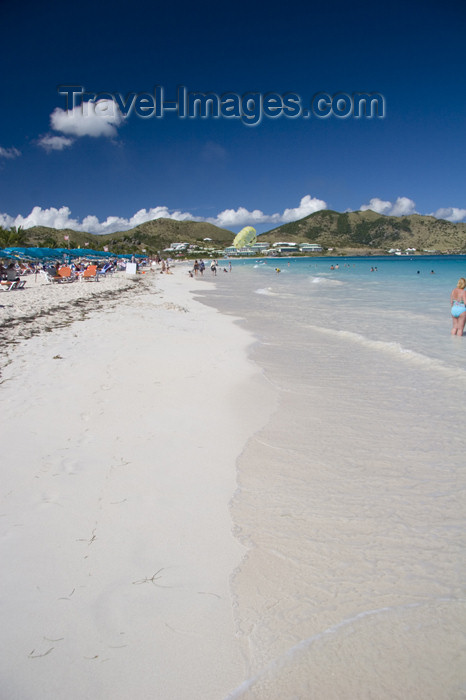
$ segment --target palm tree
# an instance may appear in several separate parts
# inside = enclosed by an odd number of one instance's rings
[[[51,236],[47,236],[41,242],[42,247],[55,248],[57,247],[57,243],[55,239]]]
[[[12,227],[8,230],[0,227],[0,245],[3,247],[20,246],[26,243],[27,238],[27,234],[25,230],[21,227]]]

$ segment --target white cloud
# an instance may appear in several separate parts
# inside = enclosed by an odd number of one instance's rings
[[[415,207],[415,203],[412,199],[405,197],[398,197],[394,203],[376,198],[371,199],[369,204],[365,204],[360,207],[361,211],[371,210],[381,214],[395,216],[411,215],[417,213]],[[454,223],[460,222],[466,219],[466,208],[446,207],[440,208],[435,211],[427,215],[437,218],[444,219]]]
[[[0,213],[0,227],[8,229],[9,228],[15,225],[14,221],[15,221],[13,217],[9,216],[8,214],[4,214]]]
[[[122,217],[110,216],[104,221],[100,222],[96,216],[88,216],[84,218],[80,228],[74,230],[80,230],[98,234],[112,233],[133,228],[143,223],[161,218],[166,218],[181,221],[199,221],[204,220],[194,216],[188,212],[174,211],[171,212],[166,206],[160,206],[149,209],[141,209],[128,219]]]
[[[88,215],[81,222],[71,216],[71,210],[65,206],[58,209],[54,207],[43,209],[38,206],[34,207],[28,216],[24,217],[20,215],[13,217],[6,214],[0,214],[0,225],[7,227],[14,226],[21,226],[26,229],[35,226],[45,226],[60,229],[65,228],[98,234],[112,233],[132,228],[145,222],[161,218],[166,218],[181,221],[206,221],[221,227],[233,227],[266,223],[278,225],[300,218],[320,209],[326,208],[326,203],[308,195],[302,198],[299,206],[292,209],[285,209],[283,213],[277,213],[268,215],[260,210],[250,211],[242,207],[235,210],[229,209],[220,212],[216,217],[207,218],[195,216],[190,213],[177,210],[170,211],[166,206],[159,206],[148,209],[141,209],[129,218],[110,216],[102,222],[95,215]]]
[[[44,209],[36,205],[26,217],[19,215],[15,217],[0,213],[0,226],[7,228],[14,226],[21,226],[26,229],[35,226],[46,226],[59,229],[68,228],[78,231],[101,234],[127,230],[148,221],[164,218],[180,221],[206,221],[225,228],[234,228],[249,225],[269,224],[275,226],[305,217],[309,214],[327,208],[325,201],[307,195],[302,198],[298,207],[285,209],[282,213],[266,214],[260,210],[248,210],[244,207],[223,210],[215,217],[201,217],[179,210],[170,210],[165,205],[139,210],[129,218],[109,216],[101,222],[95,215],[88,215],[81,221],[72,217],[70,208],[66,206],[59,208],[52,207]],[[374,198],[369,205],[364,205],[360,210],[370,210],[397,215],[413,213],[415,205],[413,201],[401,196],[393,203]],[[437,210],[433,216],[456,222],[466,217],[466,209],[451,207]]]
[[[3,215],[12,222],[8,225],[21,226],[25,229],[35,226],[45,226],[59,229],[62,228],[70,228],[78,230],[79,222],[75,219],[71,218],[71,212],[69,208],[65,206],[58,209],[52,207],[48,209],[43,209],[39,206],[35,206],[29,215],[25,217],[19,215],[14,218]]]
[[[21,152],[17,149],[15,147],[5,148],[4,148],[0,146],[0,158],[12,159],[20,156]]]
[[[260,210],[256,210],[250,211],[243,207],[236,209],[228,209],[221,212],[215,217],[207,219],[209,222],[221,227],[232,227],[250,224],[250,225],[267,223],[279,225],[283,223],[287,223],[297,220],[317,211],[327,208],[327,204],[322,200],[307,195],[302,198],[298,207],[285,209],[282,213],[266,214]]]
[[[85,102],[82,106],[78,106],[68,111],[57,108],[52,112],[50,119],[52,129],[62,133],[77,137],[85,136],[98,137],[102,136],[112,138],[116,137],[117,133],[117,128],[124,120],[123,116],[116,105],[112,100],[100,100],[96,103],[90,102]]]
[[[70,207],[64,206],[58,209],[54,207],[46,209],[37,206],[25,217],[19,215],[13,218],[7,214],[0,214],[0,226],[8,227],[15,226],[21,226],[25,229],[35,226],[44,226],[58,229],[69,228],[74,230],[99,234],[112,233],[132,228],[147,221],[162,218],[168,218],[183,221],[183,220],[200,221],[205,219],[195,217],[188,212],[170,211],[167,207],[161,206],[149,209],[142,209],[137,212],[129,219],[115,216],[110,216],[102,222],[95,216],[91,215],[86,216],[81,222],[77,219],[72,217]]]
[[[444,208],[439,208],[436,212],[429,214],[437,218],[438,218],[447,220],[454,223],[460,222],[466,218],[466,209],[454,207],[448,207]]]
[[[370,210],[381,214],[388,215],[391,209],[392,205],[391,201],[384,201],[378,198],[372,198],[369,203],[370,204],[365,205],[361,205],[360,210],[365,211]]]
[[[360,207],[361,211],[371,210],[377,213],[389,216],[397,216],[408,215],[416,213],[414,201],[406,197],[398,197],[394,203],[382,200],[376,197],[370,200],[369,204],[365,204]]]
[[[325,201],[313,198],[308,194],[301,199],[299,207],[290,209],[285,209],[281,217],[282,222],[288,223],[305,217],[317,211],[322,210],[327,208],[327,205]]]
[[[211,217],[208,219],[209,223],[225,228],[245,225],[248,224],[255,224],[264,223],[272,219],[266,215],[260,210],[256,210],[250,211],[243,207],[239,207],[238,209],[227,209],[222,211],[215,217]]]
[[[398,197],[392,208],[391,215],[395,216],[410,215],[416,213],[414,201],[406,197]]]
[[[48,152],[55,150],[61,151],[65,148],[70,147],[74,143],[74,139],[69,138],[64,136],[60,136],[48,134],[43,136],[39,139],[37,143]]]

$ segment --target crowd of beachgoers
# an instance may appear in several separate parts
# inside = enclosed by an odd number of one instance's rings
[[[103,307],[112,308],[149,289],[156,294],[158,289],[152,283],[156,274],[171,275],[176,265],[182,264],[183,276],[203,278],[207,266],[202,259],[194,261],[176,261],[158,256],[153,258],[77,258],[62,262],[55,259],[36,260],[0,258],[0,329],[1,333],[0,348],[3,357],[2,364],[8,361],[9,351],[19,342],[32,336],[69,323]],[[216,259],[210,262],[209,277],[214,277],[219,269],[223,269]],[[231,268],[231,262],[223,271],[228,272]]]
[[[0,261],[0,322],[2,351],[8,346],[52,327],[66,323],[82,314],[101,307],[105,303],[108,307],[122,302],[125,295],[134,295],[147,288],[153,272],[161,271],[161,265],[155,261],[134,262],[134,269],[138,268],[138,274],[132,275],[126,274],[128,260],[109,259],[101,261],[85,260],[77,260],[61,264],[54,261],[43,262],[7,260]]]
[[[96,279],[119,270],[124,270],[126,263],[113,260],[103,262],[81,261],[74,261],[68,264],[61,264],[55,260],[44,263],[9,261],[5,264],[0,261],[0,284],[8,291],[18,288],[24,288],[29,276],[43,275],[48,282],[68,282],[86,279]],[[14,283],[21,283],[20,285]]]

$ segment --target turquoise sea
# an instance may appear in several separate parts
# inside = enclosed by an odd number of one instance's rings
[[[251,294],[270,297],[268,302],[263,300],[257,309],[261,315],[265,311],[274,318],[286,316],[294,324],[307,325],[311,323],[321,330],[354,333],[354,343],[376,341],[387,344],[387,348],[378,347],[378,351],[415,352],[433,360],[436,359],[450,366],[463,367],[465,355],[461,344],[455,343],[448,337],[451,325],[449,296],[459,277],[466,276],[466,256],[388,256],[364,258],[291,258],[233,261],[233,271],[242,281],[234,289],[235,310],[243,312],[244,307],[252,313]]]
[[[466,470],[463,410],[466,387],[466,338],[452,337],[449,296],[459,277],[466,276],[466,257],[458,256],[232,260],[232,272],[219,271],[212,290],[200,293],[200,300],[234,316],[255,337],[249,353],[276,391],[277,403],[261,430],[250,439],[238,461],[238,487],[230,506],[234,532],[245,547],[245,557],[231,579],[237,633],[244,650],[247,671],[242,685],[232,688],[228,698],[260,698],[265,700],[355,698],[440,700],[466,697]]]

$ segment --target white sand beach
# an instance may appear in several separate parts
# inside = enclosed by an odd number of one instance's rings
[[[2,435],[2,485],[0,513],[2,650],[0,696],[10,700],[87,699],[228,700],[353,700],[459,700],[465,697],[466,613],[464,590],[464,436],[456,427],[465,389],[464,344],[442,327],[441,268],[434,278],[424,278],[425,307],[433,310],[430,316],[408,306],[416,282],[386,275],[380,287],[360,273],[334,281],[324,275],[239,267],[216,278],[191,279],[181,264],[169,276],[149,272],[133,282],[122,273],[96,283],[38,286],[30,279],[25,289],[0,294]],[[334,328],[332,291],[345,285],[344,319]],[[375,306],[386,308],[374,338]]]
[[[253,338],[231,319],[193,300],[191,291],[207,284],[188,277],[183,267],[177,267],[172,275],[147,275],[140,284],[129,283],[123,274],[102,282],[54,286],[35,285],[31,279],[25,289],[0,296],[0,319],[3,329],[1,448],[2,452],[1,537],[1,696],[9,700],[154,698],[170,700],[223,698],[245,678],[245,664],[234,627],[230,580],[245,551],[234,536],[228,507],[236,488],[235,463],[248,437],[265,423],[274,407],[274,392],[245,352]]]

